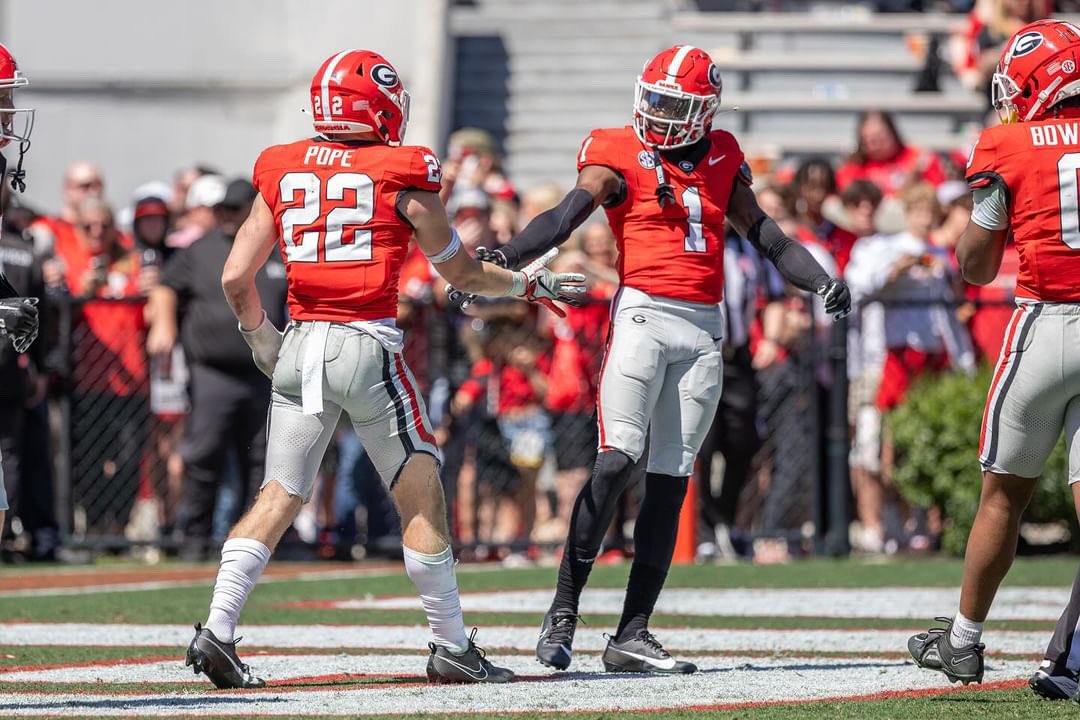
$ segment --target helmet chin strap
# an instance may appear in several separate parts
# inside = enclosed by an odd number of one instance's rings
[[[24,158],[30,147],[30,140],[22,140],[19,144],[19,156],[16,168],[11,174],[11,179],[10,183],[13,190],[24,194],[26,187],[26,172],[23,167]]]

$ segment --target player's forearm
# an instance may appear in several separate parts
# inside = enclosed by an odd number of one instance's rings
[[[489,296],[504,296],[512,294],[515,288],[515,275],[520,277],[520,284],[524,284],[524,277],[519,273],[504,269],[490,263],[480,262],[463,250],[444,263],[436,264],[436,269],[442,277],[457,289],[470,294]]]
[[[749,230],[747,238],[757,249],[768,257],[787,281],[800,289],[815,292],[830,279],[829,275],[813,257],[809,251],[800,244],[785,235],[771,218],[763,215]]]
[[[581,188],[575,188],[555,207],[538,215],[506,245],[499,249],[507,260],[507,266],[511,268],[520,267],[566,241],[574,230],[588,218],[594,208],[595,198],[589,191]]]
[[[264,313],[253,277],[249,279],[242,279],[224,278],[222,283],[227,301],[238,320],[241,327],[250,330],[256,328],[261,324]]]

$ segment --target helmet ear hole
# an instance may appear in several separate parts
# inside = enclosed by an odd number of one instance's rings
[[[1022,96],[1025,98],[1029,98],[1033,95],[1033,91],[1030,84],[1025,86],[1022,92]]]

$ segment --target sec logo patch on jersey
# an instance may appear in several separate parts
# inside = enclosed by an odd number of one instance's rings
[[[637,159],[640,166],[648,170],[655,169],[656,165],[654,154],[647,151],[643,150],[638,153]]]

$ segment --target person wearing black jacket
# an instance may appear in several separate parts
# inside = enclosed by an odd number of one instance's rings
[[[262,482],[265,456],[265,423],[271,388],[269,379],[258,370],[222,291],[220,277],[237,230],[249,211],[255,192],[250,183],[238,179],[229,184],[220,201],[213,207],[218,224],[199,240],[172,256],[163,269],[162,284],[152,292],[148,309],[148,350],[153,356],[170,354],[178,336],[190,368],[190,409],[182,450],[186,470],[178,526],[183,536],[182,557],[193,560],[206,558],[216,500],[230,451],[237,454],[243,487],[242,504],[245,508]],[[281,329],[285,324],[286,279],[284,266],[275,255],[259,272],[256,283],[271,322]]]

